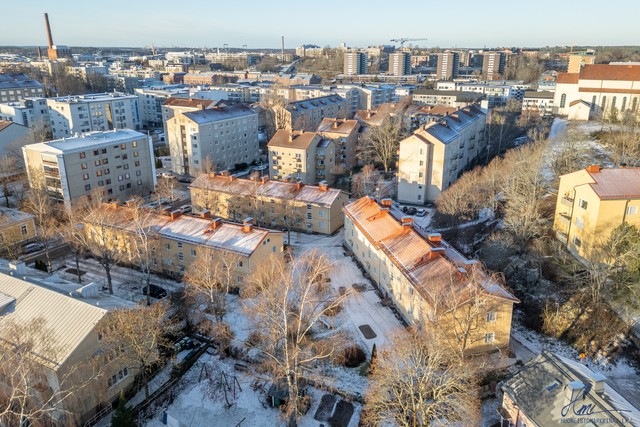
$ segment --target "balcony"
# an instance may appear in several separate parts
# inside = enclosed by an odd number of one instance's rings
[[[573,207],[574,199],[565,196],[560,199],[561,205],[562,205],[570,209]]]
[[[325,165],[323,164],[317,164],[316,167],[318,169],[325,169]]]
[[[563,226],[567,229],[569,228],[571,222],[571,218],[569,215],[562,213],[558,215],[557,223]]]
[[[568,243],[568,235],[562,232],[556,232],[556,237],[561,243],[566,244]]]
[[[316,155],[316,160],[323,160],[325,159],[325,155]]]

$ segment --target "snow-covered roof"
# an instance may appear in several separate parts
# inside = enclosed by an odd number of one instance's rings
[[[34,216],[28,213],[15,209],[2,207],[0,210],[0,228],[17,223],[24,221],[29,220],[34,218]]]
[[[120,130],[89,132],[77,137],[66,138],[45,142],[28,145],[24,148],[57,154],[72,152],[111,144],[119,144],[125,142],[147,138],[147,136],[139,132],[129,129],[118,129]]]

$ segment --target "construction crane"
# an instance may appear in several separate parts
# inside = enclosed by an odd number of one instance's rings
[[[428,39],[426,38],[401,38],[397,39],[392,39],[389,41],[396,43],[400,43],[400,48],[403,48],[405,42],[418,41],[425,41]]]

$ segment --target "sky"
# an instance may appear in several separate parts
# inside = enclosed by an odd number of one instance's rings
[[[390,40],[400,38],[428,38],[412,44],[422,47],[534,47],[574,45],[640,45],[640,30],[637,25],[640,14],[640,0],[510,0],[458,0],[454,1],[414,0],[350,0],[301,0],[293,1],[271,0],[189,0],[184,2],[161,0],[24,0],[6,2],[0,9],[3,18],[0,27],[0,45],[47,46],[43,14],[48,11],[55,44],[74,46],[171,47],[182,46],[200,48],[223,47],[224,43],[231,47],[278,48],[284,35],[286,48],[294,48],[304,43],[335,46],[342,42],[351,47],[365,47],[370,45],[391,44]]]

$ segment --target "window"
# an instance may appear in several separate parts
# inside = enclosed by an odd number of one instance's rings
[[[244,261],[240,260],[238,262],[238,267],[243,267],[243,262]]]
[[[178,248],[183,248],[183,244],[182,242],[178,242],[177,245]]]
[[[312,219],[312,214],[313,213],[309,212],[307,214],[307,219],[310,220]]]
[[[494,332],[490,332],[485,334],[485,338],[484,339],[485,343],[493,343],[495,340],[495,334]]]
[[[190,252],[191,256],[196,257],[197,254],[195,249],[191,248],[193,249],[190,249]]]
[[[566,94],[562,94],[561,97],[560,104],[560,108],[565,108],[566,100]]]
[[[134,151],[133,153],[133,157],[137,157],[139,156],[139,152],[138,151]]]
[[[108,164],[108,158],[107,160],[106,158],[102,160],[102,164],[104,165]]]
[[[126,144],[124,143],[123,142],[120,146],[121,149],[124,150],[126,149]]]
[[[625,97],[623,97],[621,108],[621,112],[624,112],[626,108],[627,99],[626,95]]]
[[[493,322],[495,321],[497,317],[497,313],[494,311],[489,311],[487,314],[487,322]]]
[[[184,260],[184,256],[183,252],[178,252],[178,259],[180,260]]]
[[[579,207],[586,210],[588,206],[588,202],[587,201],[583,199],[579,199],[579,204],[578,202]]]
[[[27,226],[26,224],[22,224],[20,228],[21,229],[21,233],[22,235],[26,235],[28,233]]]
[[[89,179],[89,175],[87,174],[83,174],[83,180],[87,180]]]
[[[576,217],[575,222],[576,227],[581,230],[584,229],[584,220],[582,218]]]
[[[88,167],[87,163],[82,163],[81,165],[81,169],[86,170]]]
[[[575,246],[580,247],[581,247],[582,242],[581,241],[577,236],[574,236],[573,238],[573,242]]]
[[[423,166],[424,165],[424,161],[421,160],[419,163],[419,166]]]
[[[627,215],[637,215],[638,211],[638,206],[628,206],[626,211]]]
[[[606,105],[607,97],[605,96],[602,97],[601,109],[604,111],[606,109]]]
[[[133,147],[137,147],[138,146],[138,142],[137,141],[133,141],[132,144]]]
[[[171,249],[171,245],[170,243],[166,243],[165,245],[165,249],[169,250]]]
[[[86,184],[84,188],[85,188],[85,191],[90,191],[91,187],[91,185],[90,184]]]
[[[141,171],[139,170],[136,171],[136,176],[141,176]]]
[[[613,96],[611,106],[612,109],[616,108],[617,97],[615,96]]]
[[[101,149],[101,154],[105,154],[107,153],[107,149],[106,148],[102,148],[104,149]]]
[[[84,159],[86,156],[85,152],[81,152],[80,154],[79,152],[79,157],[82,159]]]
[[[95,156],[99,155],[99,150],[93,150],[93,155]]]

